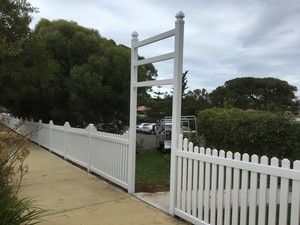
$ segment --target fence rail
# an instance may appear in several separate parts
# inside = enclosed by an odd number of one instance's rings
[[[42,123],[42,121],[37,122],[24,120],[8,116],[2,113],[1,117],[4,124],[17,132],[27,136],[32,141],[67,159],[77,164],[86,168],[86,169],[102,176],[114,183],[128,190],[128,179],[129,137],[128,131],[122,135],[99,132],[91,123],[86,129],[72,128],[67,121],[63,126],[56,125],[51,121],[47,124]]]
[[[177,195],[176,200],[175,214],[183,218],[196,224],[227,225],[247,225],[265,224],[272,225],[278,224],[283,225],[289,224],[294,225],[299,225],[300,201],[300,161],[295,161],[293,164],[287,159],[280,160],[276,158],[269,159],[264,156],[260,158],[256,155],[250,156],[247,154],[234,153],[214,150],[195,147],[180,135],[179,146],[184,146],[176,152],[177,164],[177,186],[176,191]]]

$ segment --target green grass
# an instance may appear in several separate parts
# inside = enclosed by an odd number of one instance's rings
[[[136,157],[136,181],[137,185],[136,187],[137,191],[149,191],[153,192],[158,191],[164,191],[168,190],[169,186],[170,174],[170,154],[164,154],[160,152],[156,151],[140,151]]]

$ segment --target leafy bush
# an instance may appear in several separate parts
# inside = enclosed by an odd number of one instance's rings
[[[261,111],[252,111],[248,112],[240,109],[209,109],[199,112],[197,123],[198,123],[199,134],[204,136],[205,140],[205,146],[211,148],[222,149],[228,151],[252,154],[256,154],[260,156],[265,155],[269,157],[287,158],[291,160],[298,159],[300,158],[300,125],[294,122],[292,118],[284,115]]]

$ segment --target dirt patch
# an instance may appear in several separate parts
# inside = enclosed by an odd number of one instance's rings
[[[136,181],[136,183],[135,188],[136,192],[147,192],[151,193],[158,192],[162,192],[169,191],[170,189],[170,183],[168,182],[146,182]]]

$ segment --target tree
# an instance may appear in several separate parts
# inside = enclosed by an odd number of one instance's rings
[[[7,65],[1,61],[0,74],[0,105],[10,109],[16,116],[39,119],[46,121],[51,119],[57,124],[61,124],[68,120],[74,126],[84,127],[89,123],[99,124],[108,123],[112,121],[121,121],[127,125],[129,117],[130,63],[130,48],[123,45],[117,45],[114,41],[103,38],[98,31],[80,26],[76,23],[63,20],[51,21],[42,18],[32,32],[28,34],[20,52]],[[150,64],[139,68],[139,80],[146,80],[153,79],[158,75],[154,65]],[[146,87],[139,90],[139,95],[146,99],[148,95]]]
[[[29,35],[30,31],[29,25],[32,19],[31,14],[37,12],[37,8],[33,7],[30,3],[25,0],[20,1],[18,0],[0,0],[0,59],[2,60],[6,57],[10,56],[14,56],[20,53],[22,50],[23,45],[26,40],[28,35]]]
[[[187,77],[188,70],[183,73],[182,74],[182,91],[181,89],[182,93],[182,97],[183,97],[187,94],[184,92],[188,89],[187,82],[188,82]],[[173,91],[171,91],[171,94],[173,94]]]
[[[184,92],[188,89],[187,82],[187,76],[188,70],[186,71],[182,74],[182,97],[185,97],[186,93]]]
[[[53,96],[53,79],[55,74],[59,72],[59,68],[55,61],[53,61],[50,55],[46,51],[42,43],[36,38],[30,35],[26,44],[24,45],[23,50],[19,55],[14,57],[14,69],[7,74],[3,74],[0,77],[0,99],[1,104],[10,109],[13,114],[23,117],[31,118],[30,117],[49,120],[49,112],[51,109],[50,101]]]
[[[0,105],[10,109],[16,112],[22,111],[21,108],[26,109],[20,105],[24,104],[24,96],[31,97],[31,94],[35,88],[34,83],[29,84],[30,76],[28,73],[28,67],[30,67],[31,61],[29,54],[33,53],[35,50],[34,46],[29,47],[31,44],[30,30],[29,25],[32,19],[30,15],[38,10],[25,0],[21,1],[13,0],[0,0]],[[39,61],[40,65],[44,65],[39,57],[36,61]],[[22,112],[22,114],[26,116],[26,112]],[[28,109],[31,106],[27,106]]]
[[[50,117],[56,122],[61,123],[68,121],[75,126],[85,126],[89,123],[99,124],[108,123],[112,121],[120,120],[126,124],[129,118],[130,65],[130,48],[123,45],[118,45],[112,40],[108,40],[102,37],[98,31],[82,27],[76,23],[63,20],[51,21],[43,19],[37,24],[33,33],[35,37],[39,39],[43,42],[47,52],[58,66],[58,72],[53,74],[53,92],[51,98],[51,103],[52,107],[49,113]],[[158,75],[156,70],[152,64],[139,67],[139,80],[145,80],[153,79]],[[139,90],[139,94],[146,97],[147,88]]]
[[[211,107],[209,96],[209,95],[205,88],[201,89],[196,89],[187,93],[183,99],[182,104],[182,114],[185,115],[192,115],[196,116],[200,110],[206,109]]]
[[[210,97],[213,105],[218,106],[230,106],[243,109],[254,109],[258,110],[279,111],[283,111],[290,110],[293,105],[296,98],[294,93],[298,90],[296,87],[289,84],[285,81],[275,78],[261,78],[245,77],[243,78],[238,78],[227,81],[223,86],[219,87],[211,93]]]

